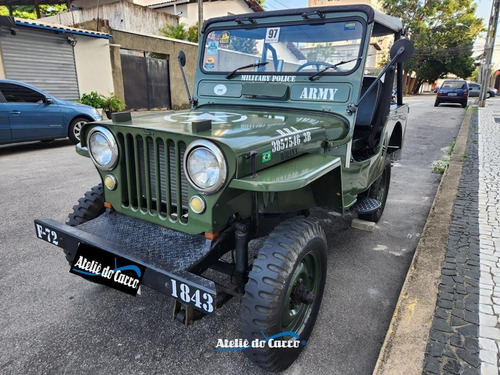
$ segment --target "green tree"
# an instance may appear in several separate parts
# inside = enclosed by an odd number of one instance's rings
[[[196,24],[187,28],[186,24],[172,25],[166,25],[162,28],[159,29],[160,33],[165,36],[174,39],[185,40],[196,43],[198,42],[198,22]]]
[[[13,16],[26,19],[37,19],[36,9],[35,6],[13,6]],[[40,5],[40,13],[46,16],[52,16],[67,10],[67,5]],[[0,6],[0,15],[5,16],[9,16],[9,9],[5,6]]]
[[[188,33],[187,40],[191,42],[196,43],[198,42],[199,30],[198,22],[194,25],[189,27],[187,33]]]
[[[415,72],[417,79],[413,92],[417,93],[423,82],[432,82],[451,73],[463,78],[469,77],[474,71],[474,61],[472,57],[472,48],[474,39],[484,29],[482,20],[474,16],[476,5],[472,0],[383,0],[383,6],[387,13],[401,19],[406,32],[406,36],[414,43],[415,53],[411,60],[405,64],[405,68],[408,73]]]
[[[160,33],[170,38],[182,40],[187,40],[187,32],[186,28],[184,24],[180,24],[178,25],[166,25],[162,28],[159,29]]]
[[[472,82],[478,82],[479,68],[480,67],[476,67],[470,78]]]

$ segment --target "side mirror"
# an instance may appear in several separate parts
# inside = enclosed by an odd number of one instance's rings
[[[406,39],[398,39],[393,45],[390,50],[390,55],[391,59],[397,58],[395,62],[400,63],[408,61],[412,57],[414,50],[413,44],[410,40]]]
[[[179,53],[178,58],[179,64],[183,67],[184,67],[186,63],[186,58],[185,53],[182,49]]]
[[[46,105],[47,104],[53,104],[53,99],[48,97],[45,97],[44,101]]]
[[[178,60],[184,83],[186,91],[188,96],[189,102],[191,104],[191,108],[194,108],[194,101],[191,96],[190,93],[185,74],[184,69],[184,67],[186,63],[186,59],[185,52],[181,49],[178,56]]]

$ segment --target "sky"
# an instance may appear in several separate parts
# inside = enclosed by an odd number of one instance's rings
[[[264,5],[265,10],[274,10],[292,8],[296,8],[307,7],[308,3],[308,0],[265,0]]]
[[[307,7],[308,0],[265,0],[264,7],[267,10],[276,10],[281,9],[294,8]],[[487,27],[490,13],[491,9],[491,0],[475,0],[476,4],[478,5],[476,13],[477,17],[483,18],[484,22],[484,26]]]
[[[491,0],[476,0],[476,4],[478,5],[476,12],[476,16],[483,19],[484,26],[487,28],[488,26],[489,18],[491,10],[491,6],[492,6]]]

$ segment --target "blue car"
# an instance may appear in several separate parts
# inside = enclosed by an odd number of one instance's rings
[[[68,137],[75,144],[79,142],[81,127],[88,122],[101,120],[102,116],[92,107],[72,102],[61,100],[34,87],[19,81],[7,80],[0,80],[0,144],[39,140],[50,140]]]
[[[443,103],[453,103],[460,104],[464,108],[467,106],[469,94],[469,88],[468,83],[464,80],[460,80],[445,80],[437,91],[436,99],[434,105],[436,107]]]

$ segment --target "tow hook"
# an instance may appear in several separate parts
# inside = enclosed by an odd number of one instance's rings
[[[173,319],[178,321],[183,324],[187,326],[197,320],[202,318],[206,315],[195,309],[191,306],[183,304],[176,300],[174,302]]]

